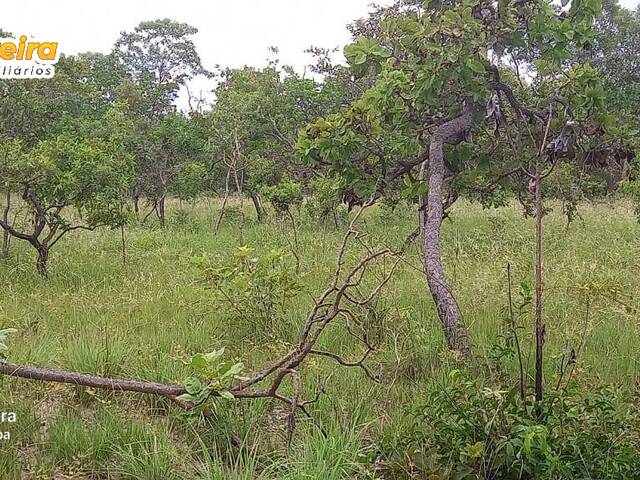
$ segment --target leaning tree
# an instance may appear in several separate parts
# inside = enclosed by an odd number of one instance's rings
[[[485,202],[501,202],[499,193],[508,187],[534,191],[546,172],[541,162],[568,157],[576,136],[605,129],[595,111],[603,103],[594,70],[570,63],[571,54],[593,40],[592,24],[600,8],[599,0],[574,1],[570,8],[562,8],[546,0],[497,2],[478,0],[458,2],[403,1],[379,12],[370,22],[361,22],[357,31],[362,35],[344,50],[355,76],[377,74],[376,82],[345,110],[309,125],[300,134],[298,146],[304,160],[342,175],[354,203],[369,197],[379,198],[399,188],[416,197],[425,274],[449,347],[469,357],[472,349],[455,296],[447,281],[441,257],[440,237],[442,220],[461,193],[480,194]],[[537,329],[540,343],[543,327],[540,320]]]

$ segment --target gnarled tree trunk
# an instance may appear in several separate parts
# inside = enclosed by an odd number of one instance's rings
[[[48,267],[49,251],[49,247],[45,245],[40,244],[37,248],[37,252],[38,252],[36,264],[37,270],[40,275],[47,277],[48,275]]]
[[[472,350],[465,327],[462,322],[462,316],[452,291],[447,282],[441,259],[440,234],[443,215],[443,191],[445,172],[445,168],[443,148],[445,142],[452,142],[460,138],[472,125],[472,110],[468,107],[461,115],[441,125],[434,134],[429,147],[428,191],[426,205],[420,209],[420,226],[423,242],[423,255],[425,274],[450,349],[460,352],[464,356],[469,358],[472,354]]]

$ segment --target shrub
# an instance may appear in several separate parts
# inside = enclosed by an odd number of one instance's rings
[[[327,221],[333,217],[336,227],[338,223],[344,219],[344,211],[338,212],[342,199],[342,192],[344,188],[344,184],[342,180],[338,178],[327,176],[320,176],[309,183],[310,196],[306,200],[305,207],[309,216],[313,219],[319,219],[323,221]]]
[[[284,178],[279,184],[272,186],[264,187],[262,191],[264,195],[273,205],[277,212],[281,213],[286,212],[293,206],[298,206],[302,203],[303,197],[301,184],[293,181],[288,178]]]
[[[298,280],[298,277],[288,263],[284,251],[275,249],[263,255],[256,255],[253,248],[246,246],[237,248],[234,255],[229,259],[211,262],[199,257],[192,260],[203,268],[207,280],[212,287],[215,300],[225,311],[232,321],[243,324],[249,320],[254,334],[273,335],[275,326],[283,324],[283,319],[290,305],[291,300],[300,293],[302,287]]]
[[[627,401],[621,392],[613,388],[603,387],[583,391],[577,390],[561,394],[549,394],[543,402],[541,420],[538,422],[533,401],[520,401],[517,389],[506,390],[484,386],[478,382],[465,379],[461,371],[453,371],[446,385],[428,396],[427,400],[415,405],[411,413],[411,426],[393,440],[387,441],[385,450],[392,478],[518,479],[571,479],[596,478],[600,480],[633,478],[640,470],[640,422],[637,407]]]

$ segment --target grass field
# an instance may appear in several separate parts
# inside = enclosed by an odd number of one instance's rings
[[[371,370],[385,374],[384,385],[373,384],[359,369],[338,368],[331,360],[315,358],[303,370],[304,389],[311,397],[319,382],[326,392],[312,408],[313,415],[328,433],[326,440],[312,423],[301,418],[288,456],[284,448],[283,406],[269,401],[245,401],[220,405],[215,417],[206,423],[189,420],[165,400],[139,395],[122,395],[0,378],[0,411],[17,411],[18,423],[7,427],[12,431],[12,442],[0,443],[0,478],[9,480],[25,478],[240,479],[323,479],[372,478],[378,438],[402,429],[407,407],[439,383],[456,361],[447,351],[421,269],[417,241],[409,250],[379,303],[379,350],[368,360]],[[301,292],[269,329],[232,317],[215,299],[192,257],[205,254],[226,262],[239,244],[240,230],[238,218],[225,219],[217,236],[211,232],[215,211],[204,202],[179,214],[174,204],[168,229],[128,227],[126,263],[122,259],[120,232],[107,230],[69,235],[52,253],[49,280],[36,275],[32,250],[15,241],[11,257],[0,262],[0,328],[14,327],[20,331],[10,338],[9,358],[14,362],[109,375],[179,383],[190,374],[184,363],[192,354],[226,346],[227,356],[244,362],[251,371],[275,357],[295,340],[313,299],[326,287],[342,232],[298,214]],[[558,205],[545,220],[545,251],[547,346],[547,385],[554,386],[561,354],[585,341],[576,376],[581,383],[602,382],[633,388],[639,379],[640,325],[637,310],[640,287],[640,228],[629,207],[618,203],[581,206],[581,218],[568,227]],[[488,357],[499,340],[507,300],[506,263],[511,263],[516,297],[523,283],[533,285],[533,221],[523,219],[519,206],[487,211],[475,204],[461,202],[453,209],[452,220],[444,222],[444,261],[479,357]],[[391,213],[378,208],[368,211],[359,226],[372,243],[399,247],[416,226],[415,214],[407,207]],[[293,242],[291,228],[276,221],[258,224],[248,209],[243,241],[261,253],[276,247],[287,248]],[[352,359],[360,356],[363,349],[337,328],[327,330],[322,346]],[[526,364],[532,374],[532,317],[530,307],[520,319]],[[231,433],[243,438],[242,447],[230,444]],[[515,362],[503,367],[515,374]],[[353,262],[359,253],[353,249],[348,256]]]

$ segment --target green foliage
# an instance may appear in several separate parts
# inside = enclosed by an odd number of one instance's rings
[[[345,47],[344,52],[346,58],[350,64],[352,69],[356,75],[361,76],[372,66],[379,71],[381,67],[381,63],[390,56],[390,53],[374,40],[361,36],[352,44]]]
[[[196,198],[203,194],[207,189],[208,185],[207,172],[206,166],[201,163],[192,161],[184,164],[180,169],[171,185],[170,191],[182,200],[191,200]]]
[[[543,406],[543,422],[537,422],[533,402],[521,403],[516,389],[484,386],[480,382],[467,380],[461,371],[454,370],[449,375],[448,382],[412,409],[413,423],[411,429],[399,437],[390,449],[393,459],[391,463],[400,476],[394,478],[419,478],[411,475],[434,475],[438,478],[476,479],[483,478],[523,479],[588,478],[611,479],[630,478],[640,467],[640,418],[637,408],[616,389],[604,387],[586,390],[577,389],[566,393],[548,395]],[[400,473],[403,468],[410,474],[405,476]]]
[[[61,135],[55,139],[42,142],[30,157],[23,157],[23,163],[18,167],[23,176],[11,179],[17,183],[35,177],[35,182],[31,184],[31,190],[46,207],[57,205],[65,207],[74,207],[80,214],[86,224],[91,227],[99,225],[117,225],[122,222],[122,205],[132,177],[132,159],[117,146],[100,139],[80,139],[71,135]],[[72,220],[62,220],[70,225]]]
[[[211,286],[215,301],[224,308],[229,317],[240,324],[249,323],[254,335],[273,335],[275,327],[281,323],[292,300],[300,293],[302,286],[294,269],[290,266],[284,251],[280,249],[274,249],[258,256],[250,246],[237,247],[231,258],[210,261],[203,258],[195,258],[194,262],[202,268],[206,279]]]
[[[557,152],[565,159],[589,162],[595,157],[610,158],[629,149],[628,133],[615,130],[606,114],[606,92],[597,71],[588,64],[567,61],[594,42],[593,21],[602,8],[600,0],[574,2],[562,14],[552,2],[541,0],[535,2],[491,5],[478,0],[457,3],[427,3],[423,6],[409,2],[398,2],[391,7],[380,9],[356,29],[362,34],[344,50],[355,76],[375,72],[371,86],[346,109],[315,121],[299,133],[298,151],[304,161],[315,166],[328,166],[331,173],[342,176],[345,186],[360,197],[378,194],[395,196],[400,190],[405,198],[413,200],[427,192],[417,172],[428,155],[430,138],[437,126],[459,115],[464,105],[474,111],[473,128],[444,151],[448,175],[447,193],[453,196],[467,194],[488,206],[504,206],[509,199],[511,190],[518,190],[522,198],[528,196],[526,183],[517,178],[518,167],[529,168],[539,149],[537,137],[545,137],[552,145],[555,138],[563,138],[567,146]],[[533,113],[552,103],[553,118],[546,136],[543,122],[536,122],[525,130],[521,122],[521,112],[512,99]],[[497,83],[507,87],[514,95],[509,100],[496,90]],[[585,159],[577,159],[573,143],[581,143]],[[523,80],[517,65],[527,65],[529,82]],[[493,135],[483,130],[488,120],[496,123]],[[602,151],[603,143],[612,147]],[[561,99],[557,107],[554,97]]]
[[[337,216],[339,207],[341,203],[344,186],[341,178],[333,176],[319,176],[309,182],[309,195],[304,206],[311,217],[326,220],[332,215]]]
[[[194,414],[201,414],[207,406],[207,401],[211,398],[212,394],[227,400],[233,400],[233,396],[228,390],[231,383],[237,379],[243,379],[240,376],[244,368],[244,364],[240,362],[224,361],[220,360],[226,350],[223,348],[219,350],[204,354],[200,353],[193,356],[190,361],[189,365],[194,375],[185,381],[185,388],[187,392],[179,397],[180,400],[196,404],[196,408],[189,413]]]
[[[278,185],[264,187],[262,190],[263,195],[269,200],[278,212],[287,212],[291,207],[298,206],[302,203],[303,198],[302,191],[302,185],[288,178],[284,178]]]
[[[142,22],[131,32],[123,32],[115,44],[113,55],[140,85],[145,93],[145,108],[150,116],[173,111],[171,102],[176,99],[179,88],[196,75],[209,75],[202,66],[201,61],[191,37],[199,31],[190,25],[166,18]]]

